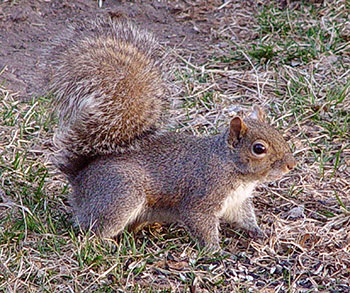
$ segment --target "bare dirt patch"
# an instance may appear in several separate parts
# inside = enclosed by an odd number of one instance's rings
[[[212,28],[217,27],[222,15],[229,12],[224,9],[216,9],[221,1],[211,1],[192,3],[177,1],[162,2],[156,1],[146,1],[142,3],[125,1],[104,1],[101,9],[99,8],[96,1],[50,1],[30,0],[28,1],[7,1],[0,4],[0,65],[3,72],[0,76],[0,80],[5,84],[6,88],[18,93],[23,97],[36,96],[45,94],[46,85],[43,55],[53,37],[63,30],[72,22],[92,20],[98,15],[117,17],[121,15],[128,17],[140,25],[154,32],[163,44],[183,49],[193,56],[206,58],[206,47],[215,45],[215,41],[211,32]]]

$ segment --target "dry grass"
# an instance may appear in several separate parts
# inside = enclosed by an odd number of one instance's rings
[[[255,204],[261,226],[270,237],[259,244],[224,224],[222,228],[222,247],[229,254],[219,255],[204,255],[185,231],[176,225],[162,227],[157,225],[145,229],[136,234],[124,233],[117,242],[101,240],[92,235],[73,230],[69,220],[69,209],[66,202],[69,191],[68,185],[50,164],[47,154],[55,122],[49,115],[50,99],[46,97],[27,102],[19,101],[2,88],[0,95],[1,124],[0,128],[1,178],[0,205],[0,292],[45,291],[53,292],[92,291],[104,292],[119,291],[186,291],[214,292],[248,291],[275,292],[318,291],[350,292],[350,102],[350,25],[349,21],[350,1],[326,1],[322,4],[304,4],[293,2],[294,7],[281,9],[274,5],[267,4],[253,8],[241,4],[241,1],[229,1],[225,8],[217,3],[220,12],[211,31],[213,42],[202,55],[210,58],[191,58],[191,51],[178,50],[178,85],[180,100],[172,114],[179,131],[210,134],[217,132],[225,123],[230,115],[255,103],[263,105],[269,110],[272,124],[285,130],[299,163],[297,169],[279,181],[259,188],[256,193]],[[204,6],[193,5],[194,12]]]

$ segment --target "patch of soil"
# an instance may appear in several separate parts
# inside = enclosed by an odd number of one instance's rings
[[[153,32],[163,44],[185,50],[188,54],[196,57],[196,64],[207,58],[206,53],[209,46],[214,47],[218,42],[211,30],[221,25],[218,20],[226,19],[230,22],[230,17],[224,18],[223,14],[230,16],[233,12],[233,8],[220,6],[221,1],[216,0],[206,1],[112,1],[103,1],[102,9],[98,7],[98,1],[79,0],[75,1],[63,0],[30,0],[28,1],[6,1],[0,4],[0,73],[0,82],[8,89],[15,92],[23,98],[45,94],[46,82],[42,65],[45,61],[44,53],[50,42],[59,32],[63,31],[71,23],[78,21],[85,21],[93,19],[98,15],[109,16],[113,17],[123,15]]]

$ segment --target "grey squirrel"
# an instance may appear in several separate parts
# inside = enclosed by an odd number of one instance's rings
[[[101,236],[109,238],[118,235],[125,227],[136,227],[145,223],[158,222],[179,222],[186,226],[191,235],[198,240],[199,244],[215,250],[219,249],[219,225],[220,221],[235,224],[253,236],[260,236],[264,233],[258,226],[251,200],[252,192],[258,184],[279,178],[295,167],[296,162],[281,134],[266,122],[265,114],[260,107],[254,106],[249,117],[234,117],[226,130],[217,136],[200,137],[165,131],[162,126],[162,119],[167,107],[167,87],[162,69],[166,61],[159,45],[153,35],[124,20],[100,20],[72,28],[55,46],[51,89],[57,98],[57,110],[60,120],[54,141],[57,148],[54,161],[56,166],[66,175],[73,189],[71,204],[77,223],[85,229],[91,229]]]

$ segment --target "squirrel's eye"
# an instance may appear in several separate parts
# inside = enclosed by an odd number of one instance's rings
[[[267,151],[267,147],[266,144],[260,141],[259,141],[252,143],[251,151],[254,156],[261,158],[265,156]]]

